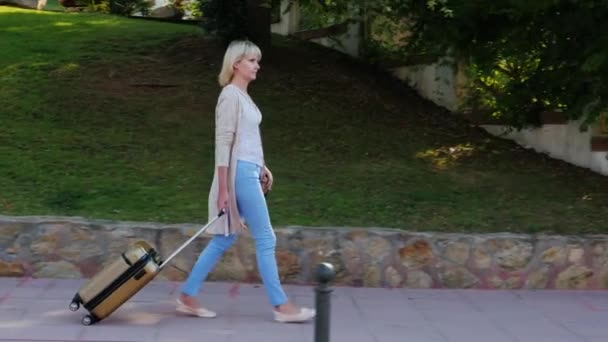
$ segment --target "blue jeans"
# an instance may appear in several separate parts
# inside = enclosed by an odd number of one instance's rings
[[[288,301],[280,283],[275,255],[276,237],[272,228],[266,203],[259,180],[261,167],[253,163],[239,160],[237,166],[235,184],[235,190],[238,209],[255,241],[257,263],[269,302],[274,306],[281,305]],[[182,293],[191,296],[197,296],[204,280],[226,250],[233,245],[236,240],[236,235],[215,235],[200,255],[191,272],[181,289]]]

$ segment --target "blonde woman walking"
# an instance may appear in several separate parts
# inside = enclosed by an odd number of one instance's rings
[[[215,235],[200,255],[191,272],[181,289],[181,294],[177,301],[177,311],[200,317],[215,317],[216,313],[201,306],[197,300],[197,296],[207,276],[227,249],[232,246],[243,229],[247,228],[255,241],[257,263],[268,299],[273,308],[274,319],[279,322],[305,322],[315,317],[315,310],[307,308],[300,308],[289,301],[281,286],[275,254],[276,238],[270,220],[264,193],[272,189],[273,179],[272,174],[265,164],[259,125],[262,119],[262,114],[248,93],[248,84],[255,80],[260,67],[261,51],[256,45],[249,41],[235,41],[230,44],[225,53],[222,67],[219,77],[219,84],[223,88],[218,99],[215,116],[215,170],[209,197],[209,219],[213,218],[223,209],[227,211],[208,231]]]

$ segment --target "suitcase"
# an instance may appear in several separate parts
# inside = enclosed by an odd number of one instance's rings
[[[82,318],[82,324],[88,326],[104,319],[111,314],[159,274],[166,265],[214,222],[226,212],[222,209],[217,216],[198,231],[167,258],[163,261],[156,250],[146,242],[142,241],[137,242],[130,246],[111,264],[95,275],[78,290],[69,305],[70,311],[77,311],[82,304],[89,313]]]

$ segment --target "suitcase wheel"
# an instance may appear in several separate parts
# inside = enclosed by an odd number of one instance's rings
[[[81,321],[83,325],[88,326],[94,323],[94,318],[92,316],[88,315],[87,315],[83,317]]]
[[[77,302],[74,301],[69,304],[69,308],[71,311],[75,311],[79,310],[80,306],[81,305]]]

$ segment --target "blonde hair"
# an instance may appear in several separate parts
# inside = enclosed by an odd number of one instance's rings
[[[252,42],[247,40],[235,40],[230,43],[225,53],[221,71],[218,77],[219,84],[223,87],[231,82],[234,72],[234,65],[245,56],[254,55],[260,60],[262,55],[259,47]]]

